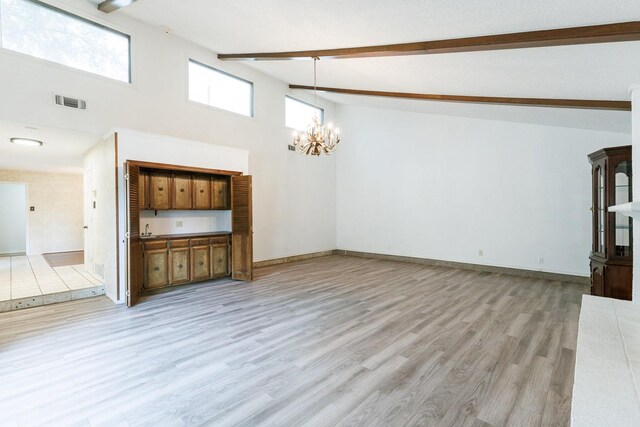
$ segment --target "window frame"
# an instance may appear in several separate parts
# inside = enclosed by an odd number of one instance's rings
[[[294,97],[287,94],[285,94],[285,120],[284,120],[286,128],[291,129],[297,130],[297,129],[287,126],[287,118],[286,103],[286,99],[288,98],[292,100],[306,105],[310,107],[315,109],[320,110],[320,124],[323,125],[325,120],[325,110],[322,108],[312,104],[312,103],[304,101]]]
[[[133,69],[132,40],[132,35],[94,20],[39,0],[23,0],[38,6],[61,14],[114,34],[122,36],[127,39],[128,49],[127,58],[128,66],[127,81],[103,75],[92,71],[88,71],[58,62],[43,58],[19,51],[7,48],[3,46],[2,29],[0,24],[0,49],[5,52],[30,58],[34,60],[82,73],[85,73],[91,76],[97,77],[121,84],[133,85]]]
[[[189,102],[199,106],[205,107],[247,118],[255,118],[255,87],[254,82],[230,73],[198,60],[190,56],[189,55],[187,62],[186,71],[186,97]],[[249,84],[250,90],[250,115],[245,115],[245,114],[230,110],[214,105],[197,101],[190,98],[190,85],[191,81],[190,74],[190,63],[192,63],[221,74],[244,83]]]

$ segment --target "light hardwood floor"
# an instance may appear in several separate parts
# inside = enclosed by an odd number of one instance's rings
[[[255,283],[224,282],[197,285],[144,299],[140,306],[130,309],[115,305],[104,297],[0,314],[0,425],[269,425],[399,425],[543,425],[564,426],[568,425],[580,298],[586,287],[581,285],[387,261],[334,256],[258,269]]]

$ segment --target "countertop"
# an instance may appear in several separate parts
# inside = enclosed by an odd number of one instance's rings
[[[584,295],[582,299],[578,333],[571,416],[571,427],[640,426],[640,405],[638,381],[640,372],[640,305],[632,302],[588,295]]]
[[[177,234],[166,234],[162,235],[140,236],[140,240],[158,240],[169,239],[190,238],[207,237],[216,236],[231,235],[231,231],[216,231],[212,232],[191,233]]]

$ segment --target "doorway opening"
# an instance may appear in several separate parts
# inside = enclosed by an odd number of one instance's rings
[[[0,256],[17,255],[24,255],[27,251],[27,187],[25,183],[0,182],[0,218],[3,218],[0,222]]]
[[[104,294],[104,285],[101,280],[85,268],[84,256],[86,227],[85,216],[85,186],[83,172],[83,155],[100,138],[91,134],[64,129],[0,120],[0,219],[0,312],[48,304]],[[14,139],[37,140],[39,145],[28,145],[13,143]]]

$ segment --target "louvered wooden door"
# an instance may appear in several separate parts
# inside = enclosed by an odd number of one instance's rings
[[[127,219],[126,223],[127,241],[127,296],[126,300],[128,306],[132,306],[138,301],[142,287],[142,248],[140,238],[140,199],[139,188],[140,180],[139,176],[140,172],[139,167],[128,162],[125,163],[126,190],[126,207]]]
[[[231,199],[232,221],[232,278],[236,280],[250,281],[253,280],[253,245],[252,237],[253,233],[252,228],[252,176],[241,175],[231,177]]]

